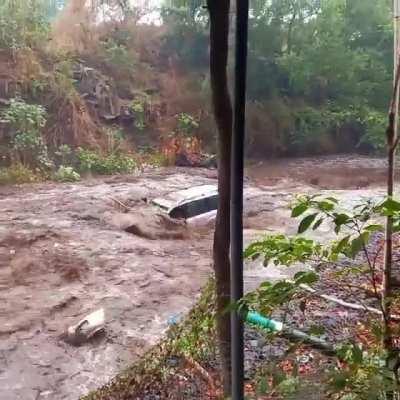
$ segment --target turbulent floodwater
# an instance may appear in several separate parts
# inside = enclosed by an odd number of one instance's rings
[[[212,225],[177,227],[177,235],[168,235],[171,229],[150,202],[152,198],[197,185],[216,184],[216,172],[211,170],[169,168],[145,172],[139,176],[124,176],[90,180],[77,184],[46,184],[0,188],[0,304],[0,400],[36,400],[40,399],[73,400],[108,381],[112,376],[135,360],[162,336],[170,316],[187,312],[194,303],[202,285],[211,272],[211,251]],[[294,194],[308,192],[330,192],[350,203],[360,196],[382,196],[385,179],[385,162],[378,159],[355,157],[328,157],[320,158],[251,163],[247,171],[245,206],[245,240],[249,241],[265,230],[294,232],[294,223],[289,218],[287,206]],[[60,337],[65,328],[99,307],[104,307],[106,314],[106,335],[77,348],[65,343]],[[264,269],[254,263],[246,267],[246,287],[252,288],[265,278],[280,278],[289,274],[292,270]],[[124,220],[135,221],[135,229],[130,233],[123,231]]]

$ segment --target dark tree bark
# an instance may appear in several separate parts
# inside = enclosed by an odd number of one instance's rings
[[[382,300],[383,320],[383,342],[384,346],[389,353],[393,353],[393,347],[390,316],[391,312],[393,277],[392,271],[393,263],[393,245],[392,241],[393,231],[393,218],[389,215],[386,220],[385,243],[385,253],[383,275]],[[393,198],[395,163],[395,155],[399,140],[397,130],[398,116],[400,73],[400,57],[397,62],[394,85],[392,97],[389,110],[389,123],[386,131],[387,141],[388,162],[387,179],[387,198]]]
[[[230,263],[229,258],[230,236],[230,168],[232,133],[232,107],[229,93],[227,73],[228,51],[229,21],[230,0],[207,0],[210,17],[210,74],[214,114],[218,131],[218,180],[219,202],[214,235],[213,258],[216,283],[217,328],[222,375],[225,396],[230,396],[231,386],[231,337],[230,314],[226,310],[230,300]]]

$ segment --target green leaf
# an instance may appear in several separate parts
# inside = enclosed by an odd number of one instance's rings
[[[325,199],[336,204],[338,204],[338,200],[336,198],[332,197],[328,197]]]
[[[351,257],[352,258],[354,259],[355,257],[360,251],[365,243],[363,238],[362,235],[361,235],[356,238],[352,240],[351,245],[350,253]]]
[[[350,235],[348,235],[339,241],[339,242],[334,249],[334,252],[337,253],[341,253],[343,250],[348,244],[349,243]]]
[[[292,209],[291,217],[294,218],[299,216],[303,214],[308,208],[308,204],[306,203],[300,203]]]
[[[324,219],[322,218],[320,218],[320,219],[316,221],[317,222],[313,225],[312,229],[314,230],[318,229],[318,228],[322,223]]]
[[[364,228],[366,230],[364,231],[372,232],[383,231],[384,229],[383,225],[377,224],[374,224],[370,225]]]
[[[332,221],[336,224],[334,225],[342,225],[346,223],[350,220],[350,217],[346,214],[342,213],[340,214],[335,214],[335,219]]]
[[[303,233],[309,228],[316,218],[318,214],[319,213],[317,213],[309,215],[303,219],[300,223],[298,228],[298,232],[299,234]]]
[[[350,254],[351,258],[355,259],[355,257],[363,247],[363,246],[367,245],[369,240],[370,234],[370,232],[363,232],[361,235],[352,240],[351,245]]]
[[[293,284],[291,282],[284,280],[280,280],[282,281],[279,281],[272,286],[273,289],[277,291],[282,291],[289,290],[293,288]]]
[[[341,226],[349,222],[350,218],[347,214],[341,213],[339,214],[335,214],[334,223],[336,226],[335,231],[337,234],[340,230]]]
[[[259,287],[260,288],[268,289],[272,287],[272,285],[269,281],[265,281],[261,283]]]
[[[381,205],[381,207],[386,209],[391,212],[400,211],[400,202],[397,201],[391,198],[387,198]]]
[[[318,203],[318,208],[322,211],[332,211],[334,208],[334,204],[330,202],[326,201],[321,201],[319,202]]]
[[[296,273],[294,276],[295,283],[296,285],[305,284],[311,285],[319,280],[319,277],[315,272],[311,271],[303,271]]]
[[[299,378],[295,376],[288,376],[281,382],[280,383],[278,389],[281,394],[286,398],[292,397],[292,396],[296,391],[299,385]]]
[[[400,224],[397,224],[393,225],[393,233],[395,233],[400,232]]]
[[[258,242],[253,242],[255,243],[251,243],[245,250],[243,254],[243,257],[247,259],[252,258],[253,260],[257,258],[259,256],[260,252],[259,253],[260,247],[260,243]]]

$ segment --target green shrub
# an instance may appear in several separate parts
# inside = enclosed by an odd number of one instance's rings
[[[144,101],[137,99],[131,102],[131,111],[133,112],[135,119],[134,124],[137,129],[142,130],[146,127],[145,118],[145,112]]]
[[[123,43],[118,41],[113,38],[108,38],[102,42],[102,50],[104,55],[104,59],[106,63],[110,66],[117,67],[126,72],[131,72],[135,63],[135,58],[128,50],[127,46]]]
[[[134,171],[136,168],[136,161],[128,155],[120,153],[113,153],[104,156],[97,152],[87,149],[79,148],[77,153],[79,170],[83,172],[91,172],[96,174],[105,175],[127,173]]]
[[[290,279],[263,282],[256,291],[247,293],[239,304],[242,310],[256,310],[266,315],[271,315],[276,309],[285,307],[303,291],[304,285],[313,285],[320,279],[319,273],[325,266],[336,266],[335,276],[347,277],[352,281],[358,277],[366,280],[368,288],[373,288],[375,301],[385,303],[388,299],[381,292],[382,272],[378,270],[379,260],[383,247],[378,250],[370,245],[372,237],[385,231],[385,225],[380,222],[389,215],[393,220],[393,232],[398,232],[400,228],[400,202],[391,197],[378,200],[363,199],[348,209],[334,197],[323,197],[319,195],[305,195],[297,198],[292,207],[291,218],[300,218],[296,235],[269,234],[250,244],[244,252],[245,258],[253,260],[260,259],[266,267],[271,264],[283,266],[289,266],[300,262],[303,266],[316,264],[320,267],[316,270],[306,270],[298,272]],[[369,338],[368,344],[355,335],[354,339],[339,343],[333,347],[337,357],[343,364],[328,369],[332,394],[330,398],[359,400],[370,399],[382,400],[398,398],[399,392],[395,366],[398,361],[396,349],[392,353],[382,345],[382,339],[388,324],[392,325],[385,309],[382,309],[383,317],[378,320],[368,319],[367,332],[362,335]],[[335,235],[335,240],[325,244],[303,236],[306,232],[316,231],[326,222]],[[360,297],[364,296],[365,287],[360,283],[356,293]],[[323,332],[324,326],[313,326],[314,331]],[[398,298],[397,294],[392,297],[393,304],[397,304]],[[350,264],[336,264],[343,259],[347,260]],[[290,381],[289,389],[297,389]]]
[[[182,133],[187,135],[191,135],[195,129],[199,127],[199,123],[189,114],[185,113],[181,113],[178,115],[177,122],[177,128],[179,133]]]
[[[33,168],[42,168],[46,169],[53,166],[48,156],[47,147],[44,142],[41,133],[46,123],[46,111],[43,106],[35,104],[29,104],[21,99],[16,98],[11,100],[10,104],[6,110],[2,113],[2,118],[9,123],[12,130],[12,136],[11,143],[14,158],[18,162]]]
[[[136,167],[136,163],[134,159],[127,155],[119,154],[111,154],[103,158],[100,158],[100,162],[97,166],[97,172],[104,175],[113,174],[118,173],[116,174],[128,173],[134,171]]]
[[[170,161],[166,155],[161,152],[153,152],[148,154],[147,154],[145,158],[145,164],[147,164],[154,167],[165,167],[170,165]]]
[[[370,109],[366,112],[362,122],[365,128],[365,132],[361,139],[359,144],[368,144],[372,146],[375,150],[379,151],[383,151],[386,146],[386,136],[385,134],[388,121],[387,115],[383,112],[378,111]]]
[[[47,17],[48,8],[50,2],[46,0],[41,0],[37,1],[31,0],[2,0],[0,4],[0,49],[8,49],[15,53],[18,49],[28,48],[34,48],[44,43],[48,38],[50,27]]]
[[[19,163],[18,163],[8,167],[4,168],[0,168],[0,185],[15,184],[30,183],[40,181],[41,177],[29,168]]]
[[[77,156],[78,160],[79,170],[83,172],[89,172],[94,170],[99,163],[100,157],[100,156],[97,152],[87,149],[82,148],[80,147],[77,152]]]
[[[74,153],[70,146],[63,144],[64,145],[60,145],[58,149],[55,153],[56,158],[58,158],[60,162],[59,163],[59,164],[64,165],[69,165],[73,163]]]
[[[40,105],[32,104],[28,104],[22,99],[15,98],[11,100],[9,107],[3,112],[3,118],[14,126],[18,133],[25,132],[38,131],[45,126],[46,122],[46,112],[44,108]]]
[[[61,182],[75,182],[80,180],[80,175],[71,167],[66,167],[62,165],[61,165],[55,174],[54,177],[55,180]]]

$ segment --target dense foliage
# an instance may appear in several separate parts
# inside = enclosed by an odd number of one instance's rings
[[[252,0],[249,25],[250,31],[248,73],[247,156],[294,155],[356,151],[382,151],[389,94],[392,82],[393,46],[392,41],[391,2],[387,0],[270,0],[266,1]],[[173,150],[184,147],[175,143],[194,140],[210,152],[216,150],[209,99],[210,89],[208,73],[209,29],[208,13],[199,0],[164,0],[160,15],[164,26],[151,28],[148,45],[138,26],[132,30],[124,25],[127,17],[134,26],[138,19],[130,11],[122,21],[116,19],[110,26],[102,26],[98,35],[93,28],[77,32],[88,42],[86,50],[55,51],[51,20],[64,5],[63,0],[5,0],[0,3],[0,49],[17,64],[18,79],[24,81],[23,86],[3,98],[22,98],[33,107],[45,105],[48,122],[45,129],[20,133],[15,124],[11,123],[13,140],[9,142],[16,160],[33,165],[33,161],[21,160],[23,147],[30,146],[44,158],[46,144],[53,154],[60,144],[73,142],[62,137],[70,136],[79,143],[78,135],[94,135],[98,126],[84,110],[76,79],[77,59],[88,57],[105,75],[110,76],[115,88],[105,88],[112,96],[126,98],[127,112],[133,117],[132,128],[141,146],[148,145],[147,134],[156,130],[161,139],[157,145],[162,149],[165,142],[173,142]],[[108,160],[118,171],[131,169]],[[137,94],[150,86],[152,90],[144,97]],[[158,104],[163,106],[167,114],[157,111]],[[110,171],[109,165],[94,169]],[[170,98],[174,85],[177,98]],[[73,122],[73,126],[65,127],[65,121]],[[175,155],[166,157],[169,161],[177,159]],[[152,35],[158,40],[149,40]]]
[[[48,39],[48,35],[50,30],[50,21],[56,14],[63,2],[54,0],[2,0],[0,3],[0,49],[10,49],[13,51],[27,47],[31,48],[43,43],[44,40]]]
[[[302,154],[315,151],[324,152],[356,149],[367,150],[382,148],[385,124],[385,117],[392,79],[393,52],[391,18],[391,2],[387,0],[332,0],[328,1],[312,0],[273,0],[265,1],[251,0],[248,76],[249,143],[252,153]],[[186,66],[207,67],[207,40],[203,40],[207,27],[206,14],[197,1],[176,1],[175,15],[171,10],[165,19],[171,29],[166,44],[168,51],[175,51]]]
[[[256,309],[268,315],[275,309],[292,301],[299,292],[318,281],[319,277],[317,270],[321,271],[329,265],[339,262],[336,275],[345,277],[349,282],[360,276],[367,280],[377,303],[382,304],[388,300],[381,289],[383,277],[382,267],[380,259],[384,251],[383,246],[374,247],[370,245],[370,238],[384,231],[383,218],[390,215],[393,219],[393,233],[400,232],[400,203],[392,198],[386,198],[376,202],[369,200],[361,201],[348,210],[334,198],[314,195],[299,197],[293,206],[291,216],[295,218],[302,217],[298,226],[298,235],[288,236],[280,234],[268,235],[250,244],[245,251],[245,257],[253,259],[261,257],[266,267],[271,264],[287,266],[297,263],[313,265],[315,268],[295,274],[292,280],[282,280],[275,282],[265,282],[254,292],[248,293],[242,301],[245,308]],[[372,339],[367,346],[354,338],[354,342],[336,344],[337,357],[345,362],[340,368],[335,367],[331,370],[327,388],[333,394],[335,399],[367,399],[382,400],[387,398],[388,394],[398,396],[398,373],[397,352],[391,353],[380,344],[387,324],[392,324],[391,316],[385,314],[384,308],[379,308],[378,313],[382,314],[381,322],[370,320],[368,331]],[[336,238],[330,243],[322,243],[303,236],[306,232],[318,231],[322,224],[330,226]],[[366,288],[360,285],[357,290],[360,295]],[[339,264],[345,259],[351,262],[347,264]],[[394,294],[392,300],[399,299]]]
[[[8,108],[3,111],[2,115],[3,120],[9,123],[12,132],[10,140],[11,156],[14,162],[20,163],[26,167],[45,169],[50,167],[51,163],[48,157],[47,147],[44,142],[41,133],[42,128],[46,125],[46,111],[41,105],[29,104],[20,99],[12,99]]]

